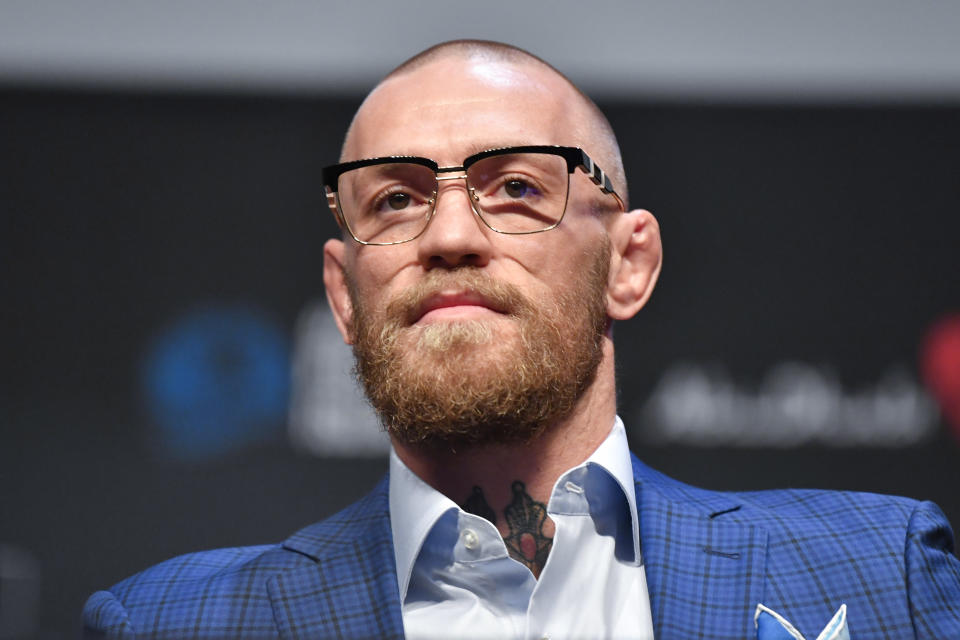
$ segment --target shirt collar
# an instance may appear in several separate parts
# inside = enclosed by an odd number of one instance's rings
[[[453,501],[424,482],[403,463],[391,446],[389,469],[389,500],[391,525],[401,603],[405,599],[413,567],[425,539],[438,520],[450,510],[459,511],[460,507]],[[556,483],[562,483],[572,471],[589,465],[601,468],[613,478],[622,491],[629,509],[632,526],[632,537],[633,563],[641,564],[639,536],[639,527],[632,467],[625,429],[621,419],[617,416],[608,436],[584,462],[562,474]]]
[[[390,517],[400,597],[401,603],[405,598],[414,562],[426,537],[439,518],[448,511],[459,509],[458,505],[423,481],[400,460],[393,447],[391,447],[389,466],[389,497]]]
[[[575,469],[582,467],[592,467],[601,469],[611,476],[621,490],[629,511],[632,533],[631,558],[632,562],[639,565],[642,561],[639,537],[639,521],[632,463],[625,428],[619,416],[617,416],[610,433],[585,462],[564,474],[558,480],[558,485]]]

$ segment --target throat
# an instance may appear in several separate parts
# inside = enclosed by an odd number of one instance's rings
[[[554,525],[548,516],[546,504],[531,497],[522,481],[516,480],[510,485],[510,499],[499,511],[490,506],[482,488],[475,485],[466,500],[461,506],[467,512],[485,518],[496,526],[503,537],[505,545],[510,556],[528,568],[537,579],[540,575],[552,548]]]

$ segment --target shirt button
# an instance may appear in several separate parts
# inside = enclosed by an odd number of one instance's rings
[[[579,485],[571,481],[566,481],[563,487],[569,492],[574,493],[580,495],[584,495],[584,489]]]
[[[477,548],[479,544],[479,540],[477,534],[473,530],[467,529],[462,533],[462,538],[464,546],[469,550],[473,550]]]

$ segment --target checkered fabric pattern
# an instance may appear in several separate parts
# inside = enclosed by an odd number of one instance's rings
[[[851,639],[960,639],[960,562],[953,554],[953,537],[945,517],[934,503],[862,493],[798,490],[731,493],[712,492],[685,485],[648,468],[635,458],[634,467],[641,523],[640,530],[656,638],[674,640],[694,639],[733,640],[756,637],[751,615],[760,602],[787,618],[806,637],[814,638],[845,602]]]
[[[368,496],[325,521],[299,531],[282,544],[201,552],[174,558],[124,580],[107,591],[94,592],[83,609],[84,637],[182,639],[349,638],[391,639],[403,637],[399,597],[388,512],[387,483],[386,477]]]
[[[642,548],[657,640],[742,640],[756,637],[751,616],[760,602],[779,612],[807,637],[815,637],[842,604],[847,605],[850,634],[854,639],[902,639],[960,640],[960,562],[953,554],[953,536],[942,513],[934,504],[871,494],[795,490],[724,494],[695,488],[664,476],[634,459]],[[187,555],[162,563],[91,597],[83,611],[86,637],[173,638],[402,638],[403,632],[388,513],[387,482],[385,478],[369,496],[329,519],[298,532],[281,545],[218,550]]]

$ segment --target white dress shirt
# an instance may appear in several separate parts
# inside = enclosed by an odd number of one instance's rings
[[[496,527],[483,518],[469,513],[422,481],[391,451],[389,500],[402,614],[407,639],[445,638],[550,640],[590,638],[653,639],[649,598],[640,549],[637,511],[631,463],[624,426],[618,417],[608,437],[583,463],[562,474],[555,484],[546,509],[556,528],[551,551],[538,581],[526,566],[509,557],[505,544]]]

